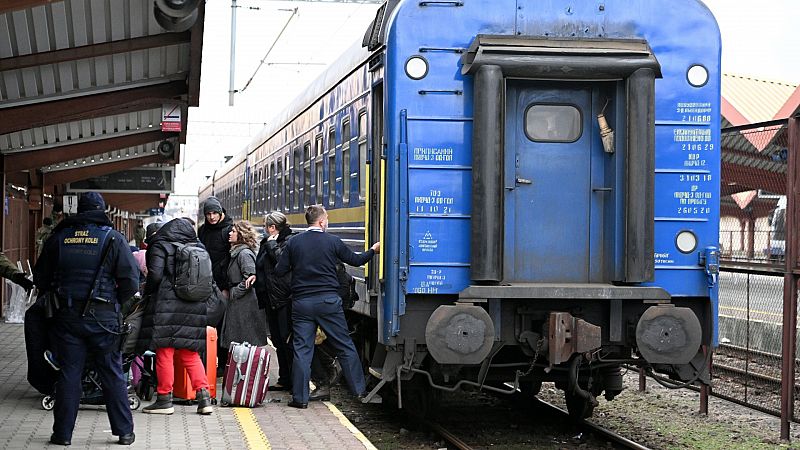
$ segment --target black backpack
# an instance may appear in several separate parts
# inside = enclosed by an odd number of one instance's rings
[[[336,269],[337,271],[337,276],[339,283],[338,293],[342,301],[343,309],[349,309],[353,307],[355,303],[359,298],[355,288],[355,278],[347,272],[343,263],[337,263]]]
[[[178,298],[188,301],[206,301],[213,293],[213,274],[211,260],[207,251],[200,244],[192,243],[188,244],[172,243],[176,247],[175,258],[175,275],[174,288]]]

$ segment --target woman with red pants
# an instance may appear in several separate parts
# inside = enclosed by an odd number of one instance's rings
[[[195,244],[201,246],[191,222],[178,218],[167,223],[148,241],[147,262],[148,273],[144,293],[147,298],[137,350],[150,349],[156,352],[157,400],[143,409],[143,413],[158,414],[173,414],[172,392],[175,377],[173,359],[178,357],[186,369],[196,394],[198,414],[209,414],[213,412],[206,372],[198,352],[206,348],[206,301],[189,302],[177,297],[172,283],[175,278],[175,244]]]

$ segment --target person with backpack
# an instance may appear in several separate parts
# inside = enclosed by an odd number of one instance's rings
[[[198,414],[208,415],[213,412],[207,375],[199,353],[206,347],[207,301],[209,296],[215,295],[210,257],[198,240],[192,225],[184,219],[178,218],[166,223],[148,240],[148,249],[146,254],[148,274],[144,292],[146,304],[137,346],[137,351],[154,350],[156,354],[157,400],[143,409],[143,413],[154,414],[174,414],[172,391],[175,377],[173,359],[179,358],[186,369],[196,394]]]
[[[231,342],[246,343],[257,346],[267,345],[267,325],[265,309],[260,309],[254,286],[256,270],[257,233],[250,223],[241,220],[234,223],[229,235],[229,241],[231,245],[231,256],[227,274],[229,280],[231,284],[230,295],[221,332],[220,341],[225,349],[229,348]]]

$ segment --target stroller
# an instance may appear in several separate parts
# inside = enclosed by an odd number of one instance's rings
[[[41,405],[45,410],[52,410],[55,404],[55,384],[59,373],[46,362],[43,355],[46,350],[50,349],[48,320],[45,315],[45,308],[37,301],[25,312],[24,329],[28,368],[27,378],[29,383],[42,394]],[[132,383],[132,377],[128,376],[128,397],[131,410],[137,410],[141,404],[140,399],[148,400],[152,398],[155,389],[154,358],[146,355],[142,357],[132,353],[125,353],[123,357],[123,370],[128,373],[135,372],[139,374],[137,384]],[[100,379],[94,367],[88,361],[82,375],[82,393],[80,403],[84,405],[104,405],[104,400]]]
[[[81,405],[104,405],[105,403],[99,376],[93,366],[88,361],[82,375],[82,392],[80,402]],[[126,373],[130,373],[132,367],[137,366],[142,373],[141,380],[145,379],[144,373],[148,373],[143,360],[134,354],[127,354],[123,356],[123,369]],[[131,410],[136,410],[140,407],[141,403],[131,376],[128,376],[128,399]],[[44,396],[40,402],[44,410],[52,410],[55,405],[55,401],[54,384],[49,393],[41,392]],[[152,389],[149,397],[152,398]]]

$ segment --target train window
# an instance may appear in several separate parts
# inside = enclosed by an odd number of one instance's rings
[[[302,154],[300,149],[296,148],[294,151],[294,163],[293,167],[294,171],[293,184],[294,199],[293,204],[293,209],[298,210],[301,206],[301,201],[303,193],[302,188],[303,184],[301,179],[302,163]]]
[[[267,210],[270,211],[276,209],[277,202],[276,199],[277,195],[277,191],[275,187],[276,183],[275,178],[276,178],[275,165],[275,161],[270,164],[268,179],[268,187],[269,185],[268,195],[269,201],[267,206]]]
[[[307,141],[304,145],[303,175],[304,191],[304,200],[302,206],[305,207],[311,204],[311,161],[312,157],[311,152],[311,143]]]
[[[330,207],[335,205],[336,184],[336,154],[335,149],[336,145],[335,140],[335,128],[332,127],[329,131],[328,146],[328,177],[329,197],[328,201]]]
[[[289,156],[287,153],[284,158],[283,186],[283,202],[282,206],[284,211],[288,212],[291,206],[290,199],[290,161]]]
[[[276,203],[274,207],[275,210],[283,210],[283,165],[280,159],[277,164],[276,181],[276,194],[275,192]]]
[[[529,106],[525,113],[525,131],[528,138],[533,141],[542,142],[574,142],[579,139],[582,133],[582,115],[580,110],[572,105],[546,104],[534,104]]]
[[[366,175],[367,153],[367,119],[366,112],[363,111],[359,113],[358,122],[358,139],[359,161],[359,172],[355,174],[355,181],[359,186],[359,201],[363,204],[366,198],[366,183],[362,181]]]
[[[350,176],[351,168],[350,149],[351,129],[349,119],[342,124],[343,133],[342,140],[342,170],[343,192],[343,202],[344,206],[348,206],[350,197]]]
[[[316,175],[315,180],[316,194],[315,203],[320,204],[322,203],[323,193],[323,159],[322,155],[323,151],[323,137],[320,133],[315,140],[315,153],[316,157],[315,164],[315,169]]]

